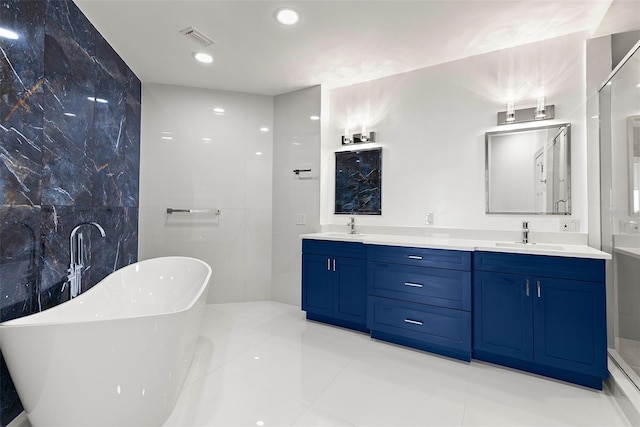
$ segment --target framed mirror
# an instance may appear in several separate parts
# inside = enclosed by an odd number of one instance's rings
[[[629,214],[632,215],[640,213],[640,115],[632,116],[627,119],[628,151],[629,165],[628,164],[629,184],[629,204],[630,210]]]
[[[335,185],[335,214],[363,215],[381,215],[381,182],[382,148],[376,149],[336,152],[335,157],[336,162]]]
[[[486,214],[520,214],[569,215],[571,211],[570,158],[570,123],[558,125],[485,133],[485,146]]]

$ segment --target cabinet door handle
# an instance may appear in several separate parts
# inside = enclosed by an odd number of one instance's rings
[[[415,320],[409,319],[404,319],[404,322],[407,323],[417,325],[423,325],[423,323],[424,322]]]
[[[422,288],[423,286],[422,284],[409,282],[405,282],[404,285],[407,286],[411,287]]]
[[[541,296],[541,285],[539,279],[537,282],[537,295],[539,299]]]
[[[424,258],[421,256],[412,255],[408,255],[407,257],[408,259],[421,260]]]
[[[336,269],[336,259],[333,259],[333,270],[335,273]]]
[[[530,294],[530,282],[528,278],[526,281],[526,296],[528,297]]]
[[[331,269],[331,263],[330,265],[331,259],[328,258],[327,261],[327,270],[330,271]]]

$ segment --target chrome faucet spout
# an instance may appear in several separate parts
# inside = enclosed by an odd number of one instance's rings
[[[522,240],[521,242],[525,244],[528,243],[529,243],[529,234],[528,221],[523,221],[522,224]]]
[[[355,216],[354,218],[353,216],[349,218],[348,226],[349,224],[349,234],[355,235],[356,234],[355,227]]]
[[[106,233],[103,227],[98,222],[82,222],[75,226],[72,230],[69,237],[70,245],[70,265],[68,271],[67,282],[62,286],[63,291],[68,282],[70,286],[70,298],[74,298],[80,294],[81,287],[82,271],[85,261],[84,243],[83,235],[80,229],[83,225],[94,225],[98,230],[102,238],[106,237]]]

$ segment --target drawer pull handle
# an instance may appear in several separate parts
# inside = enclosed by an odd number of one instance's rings
[[[526,281],[526,296],[528,297],[530,294],[530,283],[528,278]]]
[[[331,260],[328,258],[327,261],[327,270],[329,271],[331,270],[330,265]]]
[[[421,256],[412,255],[408,255],[407,257],[408,259],[421,260],[424,258]]]
[[[418,325],[423,325],[423,323],[424,322],[415,320],[409,319],[404,319],[404,322],[411,324]]]
[[[539,279],[537,282],[537,295],[539,299],[541,296],[541,285]]]
[[[423,286],[422,284],[409,282],[405,282],[404,285],[407,286],[411,287],[422,288]]]

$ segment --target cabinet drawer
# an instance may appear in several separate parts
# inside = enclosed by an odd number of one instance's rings
[[[481,271],[503,272],[507,273],[531,275],[542,277],[549,277],[596,282],[605,282],[605,260],[599,259],[576,258],[568,257],[488,252],[477,251],[474,255],[474,269]]]
[[[419,266],[461,270],[470,270],[471,264],[471,252],[453,250],[422,248],[417,248],[396,246],[370,245],[367,249],[368,259],[374,261]]]
[[[382,332],[458,350],[471,351],[471,318],[469,312],[437,307],[409,302],[371,296],[369,297],[368,326],[372,331],[376,330]]]
[[[302,242],[302,252],[308,254],[315,254],[326,255],[333,258],[337,257],[366,258],[366,250],[364,244],[360,242],[349,242],[325,240],[303,239]]]
[[[424,267],[418,267],[395,264],[388,264],[373,262],[368,262],[368,291],[371,295],[404,300],[444,307],[470,311],[471,307],[471,272],[467,271],[452,270]]]

